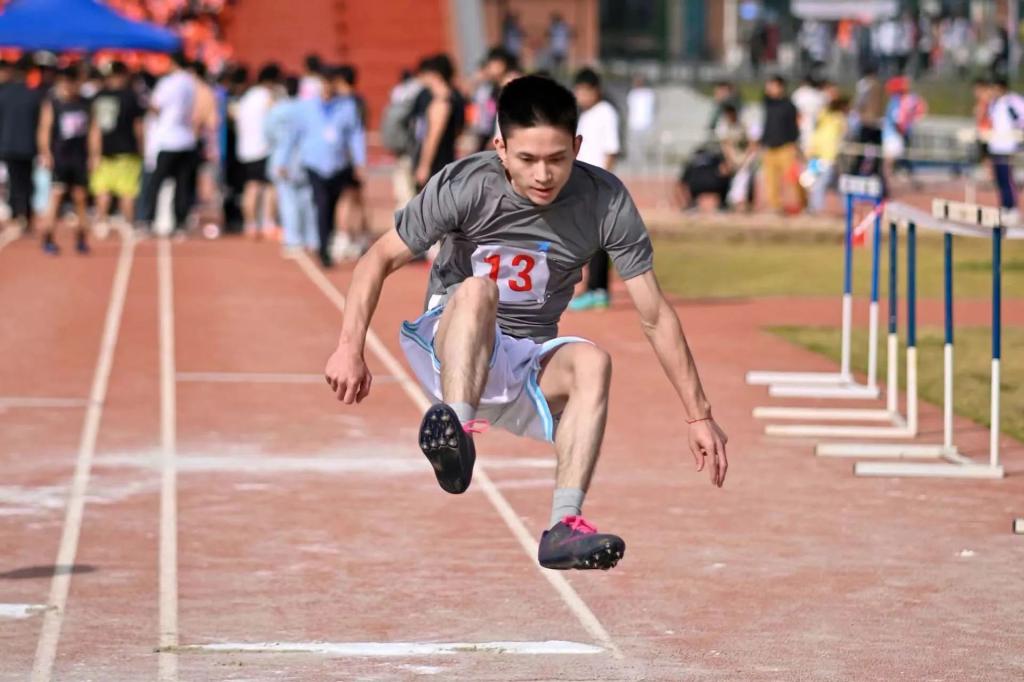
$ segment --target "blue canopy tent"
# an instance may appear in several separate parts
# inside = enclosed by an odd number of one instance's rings
[[[55,52],[72,51],[90,52],[105,49],[118,49],[171,52],[180,48],[180,38],[172,32],[152,24],[127,19],[97,0],[11,0],[0,15],[0,47],[9,47],[27,50],[46,50]]]

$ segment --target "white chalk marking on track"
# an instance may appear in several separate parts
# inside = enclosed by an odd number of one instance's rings
[[[467,643],[405,642],[351,642],[347,643],[313,642],[216,643],[212,644],[186,645],[177,647],[177,652],[224,653],[314,654],[337,657],[399,657],[449,655],[467,653],[488,653],[522,655],[580,655],[604,653],[604,648],[582,643],[552,640],[548,641],[506,641]]]
[[[123,238],[114,277],[89,398],[89,404],[84,419],[76,465],[67,502],[65,518],[55,565],[66,570],[56,570],[52,579],[48,604],[38,642],[31,678],[32,682],[46,682],[51,678],[67,602],[74,562],[76,557],[93,458],[116,348],[135,248],[135,239],[130,235]]]
[[[4,396],[0,398],[0,409],[37,408],[81,408],[90,406],[88,399],[69,398],[47,397],[30,397]]]
[[[259,373],[237,372],[177,372],[176,379],[180,382],[207,383],[269,383],[326,384],[324,374],[314,373]],[[374,382],[383,381],[394,381],[394,377],[386,376],[374,376]]]
[[[537,541],[528,530],[489,476],[484,466],[478,461],[473,474],[476,482],[523,548],[531,562],[556,591],[584,628],[600,645],[612,653],[615,658],[622,659],[623,654],[598,619],[561,572],[541,568],[535,557]],[[373,330],[369,328],[366,339],[366,345],[395,377],[417,408],[425,412],[432,404],[418,384],[409,375],[402,365],[380,340]],[[345,307],[345,297],[303,252],[295,261],[310,279],[342,313]]]
[[[0,619],[25,619],[40,614],[46,610],[46,605],[37,604],[0,603]]]
[[[178,645],[177,507],[176,432],[175,337],[173,298],[173,274],[170,242],[165,239],[158,243],[157,271],[158,275],[159,329],[161,404],[161,478],[159,556],[159,642],[158,669],[160,682],[174,682],[178,677],[177,657],[166,650]]]

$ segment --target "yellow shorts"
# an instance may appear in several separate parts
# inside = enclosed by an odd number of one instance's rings
[[[139,192],[140,179],[142,166],[141,158],[136,155],[124,154],[111,157],[103,157],[91,175],[90,182],[90,190],[94,195],[107,194],[122,198],[134,198]]]

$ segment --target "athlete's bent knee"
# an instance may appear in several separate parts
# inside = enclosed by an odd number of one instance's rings
[[[454,296],[454,300],[457,305],[468,305],[477,309],[496,309],[498,301],[498,289],[494,281],[489,278],[481,277],[471,277],[464,280],[459,286]]]
[[[574,368],[577,381],[587,381],[598,380],[602,383],[609,383],[612,367],[612,360],[608,352],[594,345],[588,344],[579,344],[574,362]]]

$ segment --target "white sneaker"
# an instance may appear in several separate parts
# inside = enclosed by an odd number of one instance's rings
[[[336,261],[344,260],[352,242],[348,234],[338,230],[335,234],[329,250],[331,257]]]
[[[111,230],[111,226],[109,222],[105,221],[98,221],[93,223],[92,227],[92,231],[94,238],[101,241],[107,239]]]
[[[220,226],[212,222],[207,222],[202,227],[202,233],[203,237],[209,240],[217,239],[220,236],[221,232]]]

